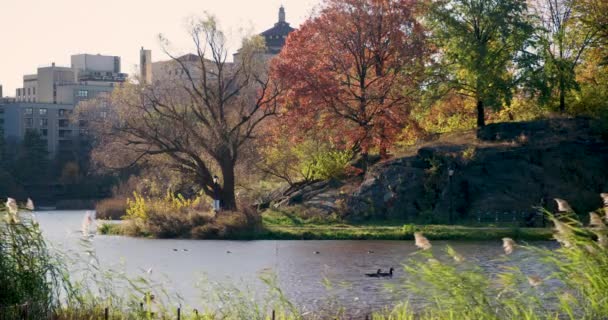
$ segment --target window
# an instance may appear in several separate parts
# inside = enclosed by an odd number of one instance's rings
[[[65,116],[66,114],[66,110],[64,109],[59,109],[58,111],[58,115],[61,117]]]
[[[40,131],[42,136],[47,137],[48,135],[48,129],[41,129]]]
[[[65,119],[60,119],[58,123],[59,127],[68,127],[69,125],[69,120]]]
[[[100,113],[100,117],[105,119],[107,116],[107,112],[105,111],[101,111]]]
[[[85,120],[79,120],[79,127],[86,127],[87,125],[87,121]]]
[[[27,95],[30,95],[31,93],[31,88],[27,88]]]
[[[40,125],[38,126],[43,127],[47,127],[48,125],[48,119],[44,118],[40,119],[39,118],[39,123]]]
[[[71,130],[59,130],[59,137],[62,138],[70,137],[71,135]]]
[[[47,108],[40,108],[39,111],[39,115],[42,116],[46,116],[48,111]]]
[[[25,114],[28,115],[32,115],[33,113],[33,108],[25,108]]]
[[[36,93],[36,89],[34,86],[32,89],[33,91],[34,96]]]
[[[25,118],[24,121],[26,127],[33,127],[33,118]]]
[[[84,97],[84,98],[88,97],[88,90],[78,90],[77,95],[77,97]]]
[[[86,136],[87,136],[88,132],[88,130],[84,128],[80,128],[79,131],[79,136],[83,137]]]

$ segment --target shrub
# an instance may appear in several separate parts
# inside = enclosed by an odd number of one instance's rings
[[[99,201],[95,207],[96,213],[96,218],[106,220],[119,220],[126,214],[127,206],[127,200],[123,198],[112,198]]]
[[[305,164],[307,166],[314,172],[314,178],[323,180],[330,179],[338,179],[344,177],[346,173],[346,171],[353,156],[352,151],[348,151],[330,150],[332,151],[320,152]]]
[[[254,233],[260,231],[262,224],[261,216],[257,210],[255,205],[248,199],[238,199],[240,211],[236,212],[232,211],[222,211],[217,214],[205,224],[196,226],[192,229],[191,236],[196,239],[231,238],[241,238],[246,239],[252,237]]]
[[[150,236],[158,238],[194,238],[198,239],[232,237],[241,235],[248,236],[248,232],[254,230],[261,225],[261,219],[254,205],[249,201],[239,200],[240,212],[223,211],[218,214],[201,209],[202,205],[202,198],[187,199],[182,196],[169,193],[162,199],[154,198],[146,198],[134,192],[133,199],[127,200],[128,207],[121,230],[124,234],[135,236]]]

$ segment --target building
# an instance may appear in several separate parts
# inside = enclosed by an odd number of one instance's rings
[[[147,50],[142,47],[141,46],[140,53],[140,81],[144,84],[148,84],[148,85],[152,83],[152,65],[151,50]]]
[[[117,85],[126,81],[127,75],[121,72],[121,62],[120,57],[88,54],[71,55],[71,67],[61,67],[52,62],[51,66],[38,68],[36,74],[23,76],[23,87],[16,90],[16,100],[20,102],[33,103],[76,104],[80,101],[92,98],[101,92],[110,92]]]
[[[71,152],[79,137],[84,136],[86,129],[83,123],[74,123],[69,120],[75,105],[67,104],[40,103],[16,102],[14,103],[0,104],[0,119],[3,123],[3,134],[6,142],[17,144],[22,140],[27,130],[36,130],[47,143],[48,150],[51,156],[61,152]]]
[[[271,28],[261,33],[260,36],[264,37],[266,44],[267,55],[268,54],[273,56],[279,54],[282,49],[289,34],[295,30],[290,25],[286,20],[286,15],[285,10],[282,5],[279,10],[278,22]]]
[[[268,29],[260,34],[259,36],[263,37],[265,41],[266,51],[263,56],[267,61],[271,59],[280,53],[286,42],[287,37],[291,32],[295,31],[286,20],[285,8],[282,5],[279,10],[278,18],[278,22],[274,24],[273,28]],[[240,59],[240,49],[233,56],[233,60],[237,63]]]
[[[202,79],[202,73],[199,56],[194,54],[187,54],[177,58],[177,61],[172,59],[170,60],[160,61],[152,63],[146,68],[152,71],[150,75],[146,74],[145,76],[149,78],[150,84],[154,81],[166,81],[189,80],[188,77],[182,65],[188,70],[189,74],[192,79]],[[208,79],[215,78],[214,74],[217,74],[216,65],[213,61],[206,60],[207,73]],[[231,64],[227,63],[225,67],[230,68]],[[144,78],[144,73],[140,77]]]
[[[85,54],[71,55],[71,67],[56,66],[54,62],[50,66],[38,68],[36,74],[23,76],[23,87],[16,90],[16,97],[14,101],[7,99],[0,99],[0,112],[4,139],[12,143],[19,143],[23,138],[27,130],[37,130],[47,142],[49,154],[53,156],[58,153],[71,151],[78,142],[85,136],[86,128],[83,121],[71,122],[70,116],[76,106],[82,101],[94,98],[109,93],[117,86],[126,81],[127,75],[121,72],[121,57]]]
[[[151,62],[151,50],[147,50],[142,47],[140,50],[140,78],[142,82],[150,84],[154,81],[160,81],[186,79],[187,76],[184,71],[183,64],[193,78],[197,79],[201,77],[200,58],[195,54],[187,54],[177,58],[180,61],[170,60]],[[273,27],[263,32],[259,35],[265,39],[266,51],[263,58],[270,59],[280,53],[289,34],[295,30],[286,20],[286,15],[285,8],[281,5],[278,15],[278,20]],[[238,62],[240,58],[240,50],[233,55],[234,62]],[[209,68],[214,68],[215,64],[210,61],[207,64]],[[211,69],[207,71],[210,78],[214,75]],[[226,67],[230,68],[232,64],[228,63]]]

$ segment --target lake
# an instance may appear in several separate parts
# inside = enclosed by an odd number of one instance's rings
[[[290,300],[305,311],[316,311],[333,308],[334,303],[348,308],[351,315],[358,316],[393,305],[407,297],[409,293],[395,289],[392,293],[387,287],[400,285],[403,276],[402,265],[417,250],[412,241],[229,241],[203,240],[163,240],[95,235],[91,241],[101,266],[125,271],[129,276],[144,276],[163,283],[165,289],[172,294],[179,293],[184,299],[181,305],[200,308],[204,299],[197,283],[206,278],[212,281],[234,285],[240,288],[249,287],[256,292],[265,287],[259,279],[260,273],[270,271],[277,276],[278,284]],[[84,248],[79,244],[82,237],[81,227],[86,211],[44,211],[35,213],[44,235],[55,246],[64,251],[84,252]],[[488,272],[496,272],[502,252],[502,242],[458,242],[450,241],[449,244],[469,261],[476,262]],[[510,258],[518,263],[524,272],[538,272],[539,265],[527,259],[518,259],[518,251]],[[365,277],[364,273],[374,272],[379,268],[386,272],[391,267],[395,268],[394,278],[379,279]],[[440,252],[448,242],[442,241],[433,241],[433,250]],[[325,278],[333,285],[329,288],[323,283]],[[538,244],[553,246],[549,241]],[[410,297],[415,304],[417,297]]]

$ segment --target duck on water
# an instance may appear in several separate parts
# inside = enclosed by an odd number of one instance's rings
[[[394,269],[392,268],[390,268],[389,272],[382,272],[381,268],[380,270],[379,268],[376,273],[366,273],[365,275],[368,277],[374,277],[378,278],[383,277],[392,277]]]

